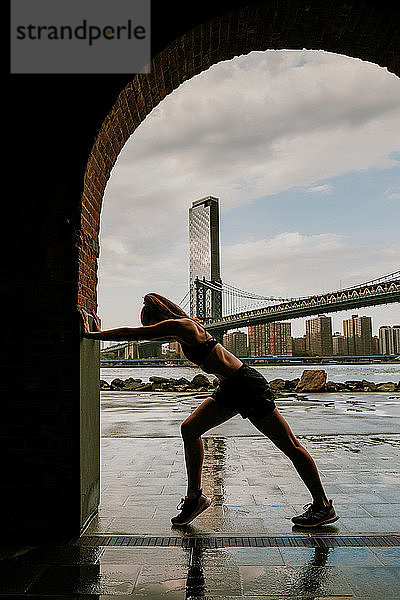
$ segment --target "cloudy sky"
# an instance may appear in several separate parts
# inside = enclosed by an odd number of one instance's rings
[[[210,195],[220,198],[222,279],[242,289],[265,295],[290,297],[332,290],[367,281],[400,268],[400,79],[371,63],[319,51],[269,51],[252,53],[216,65],[182,85],[155,108],[126,143],[113,170],[105,194],[101,225],[99,312],[105,328],[137,324],[144,293],[155,290],[179,303],[188,289],[188,210],[194,200]],[[374,333],[380,325],[400,323],[399,304],[334,314],[334,330],[342,331],[342,320],[353,313],[372,315]],[[293,322],[293,335],[304,334],[303,319]]]

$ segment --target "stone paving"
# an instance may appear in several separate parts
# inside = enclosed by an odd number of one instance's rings
[[[296,433],[315,459],[329,497],[333,498],[340,519],[334,524],[309,531],[293,527],[290,519],[310,501],[309,494],[287,458],[239,417],[205,434],[204,492],[213,498],[213,505],[186,528],[171,528],[170,517],[177,514],[176,505],[185,493],[186,482],[182,443],[177,434],[175,414],[169,429],[164,422],[162,437],[153,437],[154,421],[139,420],[141,431],[121,437],[119,431],[127,432],[125,408],[120,405],[114,412],[112,427],[109,415],[103,419],[102,458],[102,495],[99,513],[84,535],[107,535],[162,536],[205,539],[221,536],[305,536],[321,538],[347,536],[362,538],[366,536],[400,535],[400,438],[397,415],[368,415],[361,426],[349,425],[349,418],[328,405],[312,412],[289,405],[280,407]],[[150,547],[80,546],[76,544],[30,548],[3,548],[0,564],[0,598],[106,599],[163,598],[192,600],[287,599],[303,598],[328,600],[341,598],[398,600],[400,596],[400,547],[371,545],[340,547],[226,547],[222,548]],[[183,412],[189,414],[191,406],[189,402]]]

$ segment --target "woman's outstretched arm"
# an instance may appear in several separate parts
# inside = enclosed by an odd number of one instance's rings
[[[95,340],[113,341],[148,340],[180,336],[186,326],[181,321],[181,319],[169,319],[153,325],[144,326],[131,328],[132,327],[125,327],[107,330],[101,330],[98,322],[94,321],[98,331],[90,331],[87,314],[81,312],[84,328],[84,337]]]

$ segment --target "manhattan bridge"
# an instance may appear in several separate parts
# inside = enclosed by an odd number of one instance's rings
[[[239,289],[222,281],[216,282],[196,278],[194,282],[194,291],[197,309],[195,316],[203,322],[207,329],[220,336],[229,330],[247,326],[273,322],[370,306],[400,302],[400,271],[396,271],[370,281],[346,288],[325,293],[295,298],[282,298],[270,296],[263,296]],[[189,291],[180,304],[184,310],[189,304]],[[211,307],[212,314],[207,310]]]
[[[200,319],[207,329],[220,339],[229,330],[255,325],[370,306],[400,302],[400,271],[396,271],[353,286],[324,293],[292,298],[286,298],[271,296],[264,296],[240,289],[222,280],[220,270],[219,220],[219,200],[211,195],[194,202],[189,210],[189,243],[190,249],[189,290],[179,305],[192,316]]]

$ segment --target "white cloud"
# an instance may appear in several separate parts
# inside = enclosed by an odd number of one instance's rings
[[[223,259],[224,280],[231,283],[240,281],[242,289],[249,290],[262,295],[275,295],[291,297],[319,293],[353,285],[370,280],[377,276],[397,269],[400,245],[391,245],[384,248],[368,245],[353,245],[343,236],[329,233],[316,235],[303,235],[298,232],[285,232],[271,239],[262,239],[230,245],[224,248]]]
[[[309,187],[307,191],[312,193],[316,193],[331,194],[333,190],[333,188],[331,184],[325,184],[321,185],[317,185]]]
[[[393,187],[389,187],[391,188],[386,189],[384,193],[384,198],[389,201],[393,201],[400,200],[400,189]]]

